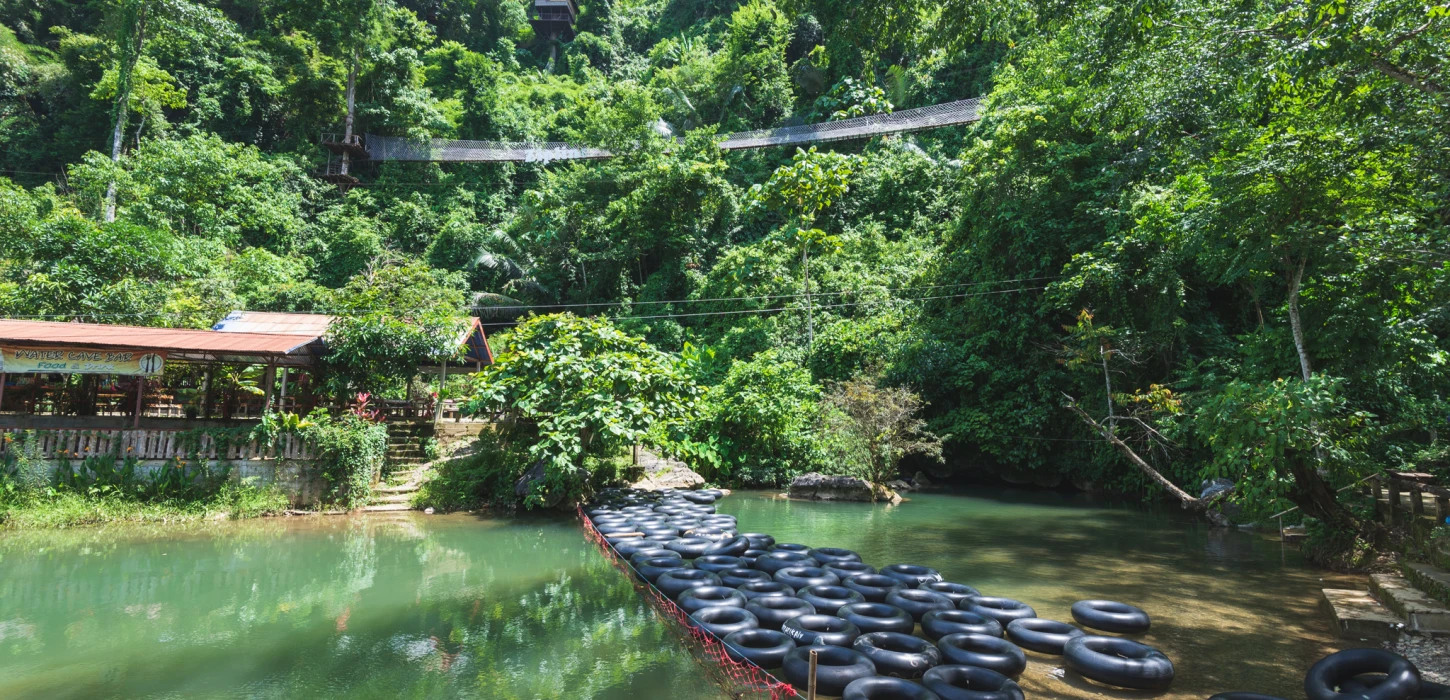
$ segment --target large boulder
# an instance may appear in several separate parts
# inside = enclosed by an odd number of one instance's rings
[[[902,500],[900,496],[888,488],[873,484],[861,478],[841,475],[824,475],[814,471],[797,477],[790,484],[787,495],[793,498],[816,500],[860,501],[878,501],[883,500],[898,504]]]
[[[705,479],[682,462],[672,458],[662,457],[644,449],[639,449],[638,466],[642,471],[642,477],[630,485],[634,488],[648,490],[660,490],[668,488],[681,489],[695,489],[705,485]]]

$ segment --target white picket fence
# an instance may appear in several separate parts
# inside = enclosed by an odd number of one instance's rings
[[[241,444],[229,444],[224,447],[211,435],[199,435],[195,450],[189,449],[192,441],[182,436],[182,430],[33,430],[35,455],[51,458],[63,455],[72,459],[114,453],[120,456],[148,460],[187,459],[193,457],[210,460],[233,461],[260,459],[280,459],[311,460],[313,456],[309,445],[297,435],[285,435],[274,444],[261,445],[254,441]],[[25,429],[2,429],[0,433],[0,453],[18,447]]]

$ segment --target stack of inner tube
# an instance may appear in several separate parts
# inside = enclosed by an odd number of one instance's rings
[[[690,624],[722,640],[730,658],[776,672],[799,690],[807,688],[810,651],[817,651],[817,693],[854,699],[1019,700],[1024,697],[1015,679],[1027,668],[1027,653],[1049,655],[1084,678],[1124,689],[1162,691],[1173,682],[1174,666],[1160,651],[1124,636],[1145,633],[1151,621],[1143,610],[1115,601],[1086,600],[1072,606],[1074,624],[1038,618],[1032,606],[1011,598],[986,595],[967,583],[946,581],[934,567],[897,562],[874,568],[851,550],[778,541],[767,533],[739,533],[736,517],[716,511],[722,491],[609,489],[585,510],[594,526],[635,573],[690,614]],[[1404,680],[1392,672],[1387,678],[1366,677],[1361,683],[1399,689]]]

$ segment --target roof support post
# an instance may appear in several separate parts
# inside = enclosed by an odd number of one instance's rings
[[[5,383],[7,379],[7,373],[3,372],[0,372],[0,411],[3,411],[3,403],[5,387]]]
[[[276,380],[276,367],[275,363],[269,363],[264,372],[264,399],[263,414],[269,412],[273,405],[273,396]]]
[[[144,407],[144,397],[146,381],[144,376],[137,376],[137,396],[133,421],[133,429],[139,429],[139,424]]]
[[[433,422],[435,429],[440,419],[444,403],[444,390],[446,385],[447,373],[447,359],[444,358],[441,365],[440,377],[436,403],[434,411]]]

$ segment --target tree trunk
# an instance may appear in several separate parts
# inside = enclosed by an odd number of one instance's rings
[[[123,147],[124,133],[129,111],[129,98],[134,70],[144,46],[146,17],[148,4],[143,0],[136,9],[136,14],[132,22],[124,22],[121,40],[121,55],[118,60],[117,71],[117,92],[114,110],[111,140],[111,158],[113,163],[120,163]],[[108,184],[104,205],[104,221],[113,222],[116,218],[117,183],[113,178]]]
[[[1306,347],[1302,322],[1299,307],[1299,299],[1303,275],[1307,261],[1307,255],[1301,259],[1297,268],[1291,275],[1288,293],[1288,307],[1292,333],[1299,360],[1302,379],[1307,382],[1311,379],[1312,369]]]
[[[1320,520],[1335,530],[1345,532],[1358,531],[1360,522],[1338,501],[1336,492],[1320,475],[1315,466],[1318,460],[1306,455],[1292,453],[1286,456],[1286,461],[1295,482],[1289,493],[1289,498],[1305,514]]]
[[[345,146],[352,144],[354,136],[356,81],[358,70],[359,59],[358,50],[354,48],[351,57],[346,88],[346,106],[347,110],[345,120],[343,142]],[[341,174],[345,175],[349,173],[350,167],[350,153],[344,147],[341,162]]]
[[[810,282],[808,262],[808,248],[809,242],[803,244],[802,251],[802,268],[804,276],[804,296],[806,305],[807,317],[807,329],[808,351],[813,345],[813,313],[812,302],[810,294]]]

